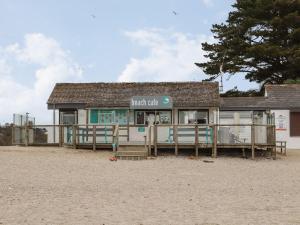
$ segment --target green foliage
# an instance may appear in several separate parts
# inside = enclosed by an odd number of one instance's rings
[[[204,56],[209,59],[207,63],[195,63],[204,70],[205,73],[211,76],[208,80],[214,80],[220,72],[221,64],[224,71],[232,75],[240,73],[244,73],[246,78],[251,81],[255,81],[262,84],[269,83],[283,83],[287,80],[298,80],[300,75],[300,0],[237,0],[233,6],[234,10],[230,12],[227,21],[224,23],[212,25],[212,31],[217,42],[212,44],[207,43],[203,43],[202,48],[207,54]]]
[[[241,91],[236,88],[232,89],[231,89],[226,92],[222,94],[219,95],[222,97],[250,97],[259,96],[263,96],[263,92],[262,90],[260,91],[252,89],[245,91]]]
[[[300,79],[296,80],[293,80],[289,79],[284,82],[286,84],[300,84]]]

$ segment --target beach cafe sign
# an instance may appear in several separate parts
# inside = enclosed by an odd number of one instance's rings
[[[130,101],[130,108],[133,109],[171,109],[173,105],[172,98],[169,96],[133,96]]]

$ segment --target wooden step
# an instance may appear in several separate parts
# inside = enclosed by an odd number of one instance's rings
[[[118,151],[116,153],[116,157],[119,159],[135,160],[146,159],[148,156],[148,151],[142,146],[127,146],[125,147],[119,147]]]
[[[147,151],[144,146],[136,145],[132,146],[119,146],[118,149],[120,151]]]

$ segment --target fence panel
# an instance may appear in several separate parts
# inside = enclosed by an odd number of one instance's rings
[[[221,144],[251,144],[251,125],[218,125],[218,143]]]
[[[12,131],[13,131],[11,126],[0,126],[0,146],[7,146],[12,145],[13,139],[12,141],[13,135]]]

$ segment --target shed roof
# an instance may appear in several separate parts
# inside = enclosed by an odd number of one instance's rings
[[[262,96],[263,97],[222,97],[220,103],[220,108],[223,110],[248,110],[259,109],[263,110],[266,109],[266,98]]]
[[[267,109],[289,109],[291,110],[296,109],[300,109],[300,84],[285,84],[281,85],[265,85],[265,96],[257,97],[222,97],[221,100],[220,108],[224,110],[253,110],[258,109],[256,110],[262,109],[260,110]]]
[[[265,91],[267,99],[266,105],[270,108],[277,109],[300,109],[300,84],[284,84],[280,85],[266,85],[265,87]]]
[[[217,82],[147,82],[143,83],[57,83],[54,88],[47,102],[49,108],[53,108],[54,104],[56,108],[68,108],[68,106],[87,107],[129,107],[130,100],[132,96],[159,96],[166,95],[172,97],[174,107],[200,107],[219,106],[219,88]]]

